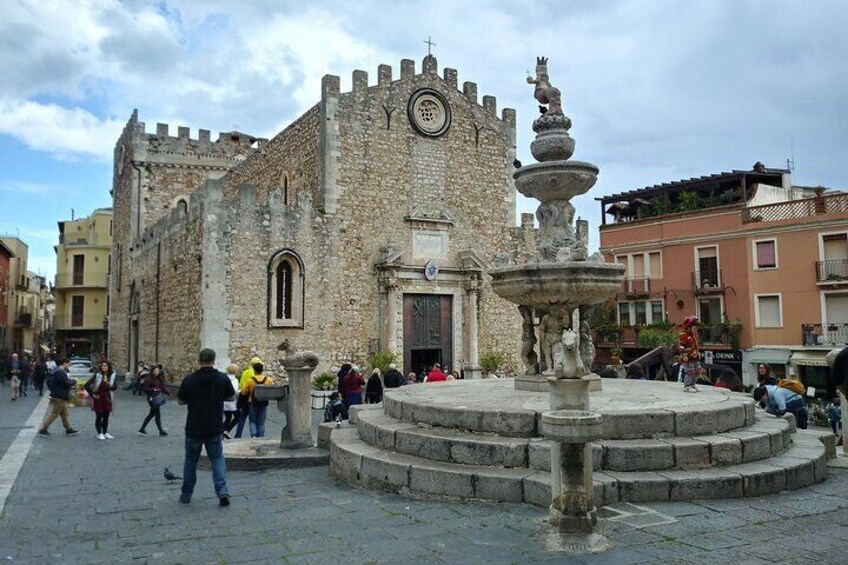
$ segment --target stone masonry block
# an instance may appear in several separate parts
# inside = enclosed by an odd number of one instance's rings
[[[713,466],[725,466],[738,464],[742,462],[742,449],[741,440],[733,438],[714,435],[712,436],[703,436],[698,438],[707,441],[710,445],[711,461]]]
[[[384,396],[384,408],[385,414],[389,416],[398,420],[402,419],[402,402],[397,399],[387,397],[389,396]]]
[[[672,446],[674,453],[674,469],[687,470],[706,468],[711,466],[710,451],[710,444],[705,441],[694,438],[681,438],[664,438],[662,441]]]
[[[450,459],[457,463],[470,465],[501,466],[509,468],[527,466],[527,450],[528,440],[518,439],[513,441],[477,440],[465,438],[458,438],[450,442]]]
[[[595,489],[594,495],[595,497],[595,505],[598,506],[619,503],[619,493],[617,481],[611,476],[603,472],[597,472],[593,474]],[[598,485],[603,485],[603,494],[599,496]]]
[[[703,434],[721,432],[741,427],[745,424],[745,407],[741,403],[723,403],[699,406],[697,410],[689,408],[684,410],[675,410],[675,436],[694,436]]]
[[[739,474],[719,469],[710,469],[698,471],[675,471],[661,472],[668,480],[670,487],[670,500],[675,501],[701,499],[724,498],[737,498],[743,496],[742,478]]]
[[[534,472],[524,477],[523,482],[523,492],[524,502],[542,507],[549,507],[552,500],[552,495],[550,483],[550,474],[541,472]]]
[[[726,437],[740,439],[742,447],[742,461],[746,463],[765,459],[771,456],[771,442],[768,433],[758,432],[740,431],[738,432],[727,432],[719,435]]]
[[[784,469],[759,463],[747,463],[733,467],[733,472],[741,474],[744,496],[748,497],[768,495],[780,492],[786,488],[786,475]]]
[[[529,471],[506,470],[496,469],[486,469],[484,473],[478,473],[476,476],[475,491],[475,497],[481,499],[511,502],[523,502],[523,478],[532,473]]]
[[[614,417],[604,418],[603,423],[603,437],[609,439],[627,439],[653,436],[659,434],[674,435],[674,414],[669,411],[622,410],[615,412]]]
[[[764,464],[775,467],[782,468],[786,474],[786,489],[793,490],[811,485],[816,482],[815,461],[809,460],[799,459],[783,456],[769,458]]]
[[[397,454],[388,452],[384,452],[370,456],[363,457],[361,471],[362,487],[398,492],[401,488],[409,486],[410,466],[409,460]]]
[[[528,443],[528,463],[531,468],[549,472],[551,467],[550,441],[534,439]]]
[[[442,464],[416,465],[410,470],[410,489],[416,492],[465,498],[473,498],[475,494],[474,487],[475,479],[473,471],[456,465],[446,463]]]
[[[631,440],[609,440],[600,443],[604,448],[604,468],[613,471],[651,471],[670,468],[674,466],[674,454],[673,447],[669,444],[659,440],[643,439],[635,439]]]
[[[396,432],[395,437],[395,449],[400,452],[430,460],[445,461],[450,461],[451,456],[450,441],[446,438],[428,434],[425,430],[414,430],[404,430]]]
[[[623,502],[669,501],[669,481],[667,477],[655,472],[625,472],[607,471],[603,473],[615,480],[618,486],[619,500]]]
[[[536,429],[536,413],[530,410],[523,412],[502,412],[498,411],[490,412],[482,412],[478,429],[481,431],[486,430],[494,431],[500,434],[511,436],[526,437],[535,435]]]

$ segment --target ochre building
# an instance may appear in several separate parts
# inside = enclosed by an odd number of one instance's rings
[[[492,293],[485,268],[515,251],[532,227],[515,228],[515,112],[507,108],[498,113],[494,96],[478,97],[475,83],[458,84],[457,71],[447,68],[439,76],[435,57],[426,57],[418,75],[413,60],[402,60],[399,78],[388,64],[379,66],[375,85],[364,71],[353,71],[351,92],[341,92],[339,76],[324,76],[319,101],[274,138],[265,141],[239,132],[222,133],[215,142],[205,129],[194,140],[183,126],[173,138],[164,123],[149,134],[134,112],[116,145],[113,193],[114,233],[109,336],[111,356],[120,370],[132,370],[137,360],[160,361],[175,375],[190,371],[201,346],[217,350],[219,364],[244,363],[256,353],[274,367],[279,344],[287,339],[299,349],[315,351],[322,360],[321,371],[349,360],[364,366],[373,351],[394,351],[407,372],[437,361],[473,374],[482,353],[504,353],[507,371],[516,367],[521,321],[516,309]]]

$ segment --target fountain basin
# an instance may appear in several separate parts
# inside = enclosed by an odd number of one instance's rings
[[[515,171],[513,176],[517,190],[525,196],[545,202],[553,200],[568,200],[574,197],[585,193],[595,184],[599,170],[597,166],[587,162],[568,160],[557,160],[526,165]]]
[[[602,438],[603,415],[599,413],[580,410],[559,410],[550,412],[545,412],[541,414],[542,433],[545,437],[564,443],[575,444],[588,443]]]
[[[624,275],[625,267],[619,264],[590,261],[567,261],[555,263],[534,263],[493,268],[488,272],[492,277],[492,288],[497,295],[516,304],[545,310],[566,305],[572,308],[579,306],[596,304],[604,301],[619,290]]]

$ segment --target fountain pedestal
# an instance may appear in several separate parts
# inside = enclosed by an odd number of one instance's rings
[[[311,375],[314,369],[313,367],[286,368],[289,380],[289,387],[288,394],[285,399],[284,412],[286,416],[286,424],[281,433],[280,447],[286,449],[303,449],[313,447],[315,444],[312,433],[311,410]]]

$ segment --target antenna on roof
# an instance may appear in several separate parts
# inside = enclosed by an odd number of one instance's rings
[[[794,148],[794,140],[790,140],[790,157],[786,161],[786,167],[790,170],[793,174],[795,169]]]

